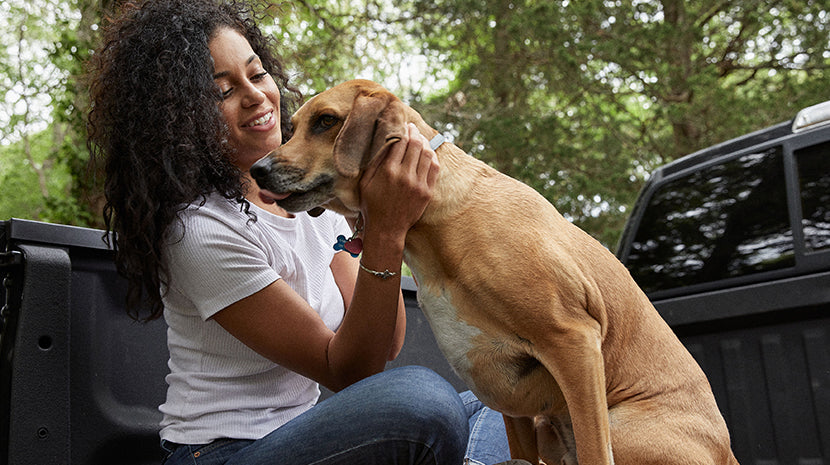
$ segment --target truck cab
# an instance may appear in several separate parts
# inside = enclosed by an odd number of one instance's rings
[[[705,371],[731,432],[733,451],[741,463],[789,464],[830,462],[830,101],[801,110],[794,119],[685,156],[654,171],[642,189],[623,234],[616,254]]]

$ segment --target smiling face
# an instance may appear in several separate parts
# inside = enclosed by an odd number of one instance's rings
[[[236,149],[237,157],[234,161],[238,168],[244,172],[259,158],[278,147],[282,140],[279,115],[280,95],[279,88],[263,67],[261,62],[246,39],[238,32],[229,28],[219,28],[208,44],[214,64],[214,79],[222,92],[223,98],[220,108],[229,128],[229,143]]]

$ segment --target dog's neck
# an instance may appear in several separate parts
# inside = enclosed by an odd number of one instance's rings
[[[443,137],[438,134],[431,139],[430,144],[436,141],[435,151],[440,165],[438,177],[434,187],[432,200],[427,207],[419,222],[430,224],[436,219],[452,216],[462,211],[480,178],[475,172],[487,171],[490,167],[469,155],[455,145],[447,141],[442,141]],[[438,132],[428,126],[418,128],[422,134],[432,134]]]

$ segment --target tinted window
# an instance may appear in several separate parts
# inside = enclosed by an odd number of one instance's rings
[[[701,283],[792,266],[794,262],[793,244],[787,209],[782,150],[776,147],[764,152],[751,154],[699,170],[663,185],[651,198],[630,251],[627,265],[640,286],[648,292]]]
[[[796,151],[795,155],[798,168],[801,192],[802,218],[802,225],[807,249],[813,251],[827,249],[830,245],[830,141]]]

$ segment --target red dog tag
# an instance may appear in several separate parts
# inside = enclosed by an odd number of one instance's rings
[[[345,242],[343,245],[344,250],[354,255],[357,255],[361,253],[363,247],[361,238],[355,237]]]

